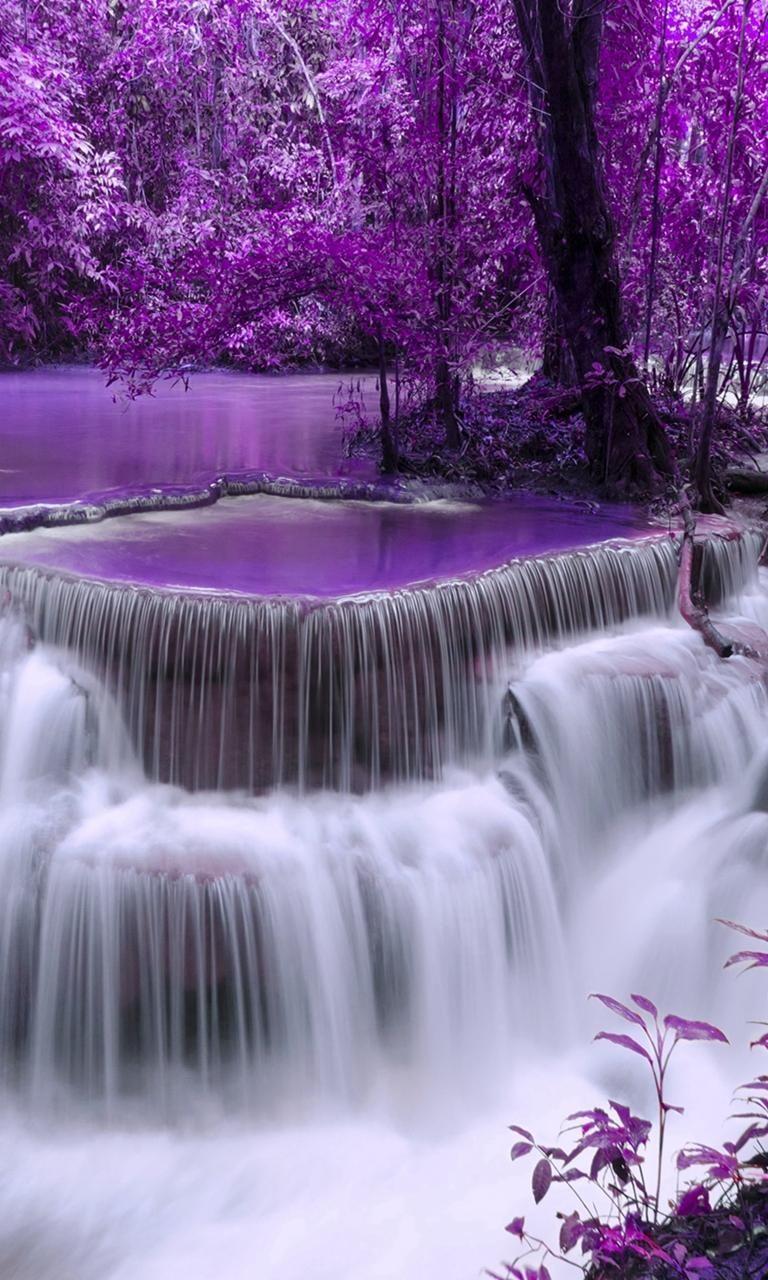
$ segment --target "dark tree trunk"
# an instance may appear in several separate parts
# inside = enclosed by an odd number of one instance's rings
[[[385,345],[381,336],[378,343],[379,361],[379,397],[381,428],[381,467],[383,472],[389,474],[396,472],[398,465],[398,447],[392,431],[391,411]]]
[[[441,357],[438,361],[436,372],[435,405],[438,418],[444,428],[446,448],[457,450],[460,444],[458,409],[457,384],[447,360]]]
[[[550,286],[547,293],[547,305],[544,334],[541,373],[553,384],[569,388],[577,385],[578,381],[569,343],[559,314],[555,290]]]
[[[702,511],[721,513],[723,507],[713,490],[711,468],[711,452],[716,415],[723,350],[727,334],[729,312],[732,308],[733,294],[740,274],[746,240],[754,207],[754,203],[735,245],[728,289],[728,298],[724,297],[726,243],[731,202],[735,146],[745,84],[745,48],[747,24],[752,0],[743,1],[738,50],[738,71],[728,135],[726,164],[722,192],[710,341],[702,409],[701,429],[696,466],[696,480]],[[761,184],[756,199],[760,199]]]
[[[710,339],[710,345],[701,414],[701,430],[696,461],[695,476],[701,510],[706,512],[721,514],[725,511],[713,489],[711,469],[711,450],[717,411],[718,391],[723,351],[727,334],[727,317],[719,297],[719,280]]]
[[[452,450],[458,449],[460,442],[458,415],[458,399],[449,355],[452,345],[453,282],[455,217],[455,158],[457,135],[455,87],[449,65],[450,57],[441,0],[438,0],[436,114],[437,162],[434,219],[436,238],[435,260],[433,270],[435,280],[439,345],[435,373],[435,405],[437,416],[443,427],[446,447]]]
[[[542,180],[539,190],[528,190],[546,270],[556,300],[558,317],[582,392],[586,425],[586,448],[593,480],[618,495],[658,488],[662,477],[672,473],[671,455],[663,428],[627,347],[613,226],[604,189],[594,117],[594,101],[602,26],[602,0],[573,0],[570,12],[561,0],[514,0],[519,30],[534,90]]]

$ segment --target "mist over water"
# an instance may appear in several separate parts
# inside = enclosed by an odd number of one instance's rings
[[[503,1223],[529,1207],[524,1170],[509,1164],[507,1123],[520,1122],[553,1139],[564,1114],[617,1092],[642,1110],[650,1106],[641,1073],[589,1039],[602,1022],[585,998],[590,990],[643,991],[672,1011],[719,1022],[738,1046],[763,1008],[760,984],[721,975],[729,943],[715,915],[762,924],[768,906],[766,688],[758,665],[741,656],[722,663],[669,610],[674,560],[650,551],[642,562],[604,552],[538,571],[560,608],[548,630],[532,625],[537,593],[511,580],[426,602],[368,602],[367,628],[343,654],[356,665],[356,699],[337,738],[323,736],[323,759],[343,748],[367,761],[381,722],[371,711],[384,688],[397,723],[427,725],[433,746],[352,786],[313,786],[307,771],[281,777],[271,742],[258,743],[276,775],[257,789],[190,789],[164,782],[136,726],[138,652],[116,655],[117,679],[94,642],[94,618],[107,636],[115,618],[59,595],[55,627],[21,573],[0,629],[0,1275],[20,1280],[237,1280],[255,1276],[429,1280],[476,1275],[507,1252]],[[686,1114],[673,1131],[674,1142],[720,1136],[732,1089],[750,1070],[740,1050],[685,1046],[671,1088],[685,1087]],[[453,651],[427,650],[442,683],[393,693],[397,653],[417,635],[430,639],[429,608],[469,622],[476,646],[460,645],[461,627],[443,632]],[[722,542],[716,557],[724,614],[768,623],[768,577],[754,575],[741,544]],[[333,611],[314,618],[316,651],[340,632]],[[313,751],[311,721],[297,750]],[[346,704],[330,698],[322,717]]]

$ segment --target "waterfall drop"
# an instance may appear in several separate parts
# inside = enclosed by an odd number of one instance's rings
[[[248,1126],[255,1147],[238,1146],[232,1169],[250,1169],[258,1188],[243,1190],[235,1172],[219,1174],[234,1195],[277,1215],[260,1160],[272,1159],[281,1205],[294,1195],[286,1145],[301,1131],[325,1177],[340,1188],[347,1175],[315,1146],[327,1125],[340,1155],[372,1128],[438,1133],[457,1186],[472,1134],[502,1147],[515,1089],[537,1095],[536,1071],[572,1063],[568,1095],[583,1087],[583,998],[588,989],[617,982],[710,1017],[748,1014],[749,997],[723,985],[711,936],[713,915],[749,916],[768,902],[754,887],[765,856],[766,678],[760,663],[741,655],[723,663],[675,615],[676,545],[658,536],[524,560],[465,579],[340,599],[256,599],[108,583],[8,557],[0,570],[6,601],[0,621],[0,1058],[4,1097],[13,1114],[105,1126],[90,1141],[111,1161],[127,1125],[138,1125],[161,1167],[180,1172],[160,1132],[198,1145],[207,1124]],[[757,565],[759,540],[750,532],[706,539],[703,574],[710,600],[726,616],[768,622],[768,581]],[[82,1220],[73,1248],[83,1280],[130,1280],[163,1274],[125,1239],[89,1273]],[[412,1147],[371,1170],[370,1196],[425,1192],[423,1158]],[[135,1203],[129,1212],[175,1240],[173,1257],[184,1255],[178,1230]],[[207,1280],[218,1247],[203,1241],[188,1274]],[[229,1210],[215,1199],[201,1213],[217,1240]],[[14,1181],[19,1230],[37,1214]],[[281,1266],[277,1237],[262,1237],[269,1275]],[[323,1198],[318,1176],[305,1174],[295,1195]],[[244,1278],[247,1254],[241,1237],[232,1273]],[[44,1259],[24,1280],[54,1275]],[[378,1276],[360,1255],[362,1275]]]

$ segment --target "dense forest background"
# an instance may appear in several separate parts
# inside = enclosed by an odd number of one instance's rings
[[[592,477],[640,488],[675,469],[657,398],[687,397],[702,494],[709,490],[708,464],[719,405],[726,402],[748,421],[768,373],[766,269],[768,265],[768,48],[764,0],[573,0],[566,6],[542,0],[0,0],[0,359],[6,366],[89,354],[140,392],[160,376],[221,362],[250,370],[378,362],[382,373],[383,462],[394,466],[399,443],[392,433],[406,399],[428,405],[449,450],[461,445],[474,369],[508,348],[540,360],[549,380],[580,389]]]

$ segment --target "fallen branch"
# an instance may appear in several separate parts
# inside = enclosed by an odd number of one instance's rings
[[[746,495],[756,495],[768,493],[768,472],[752,469],[743,469],[729,468],[725,473],[724,478],[726,486],[731,492]]]
[[[679,508],[683,522],[683,531],[678,580],[678,598],[680,613],[691,628],[701,634],[705,644],[716,652],[721,659],[726,659],[736,654],[765,662],[768,658],[768,636],[761,632],[754,638],[760,642],[760,649],[745,640],[723,634],[711,620],[705,602],[693,586],[694,570],[695,535],[696,523],[689,500],[686,495],[680,500]]]

